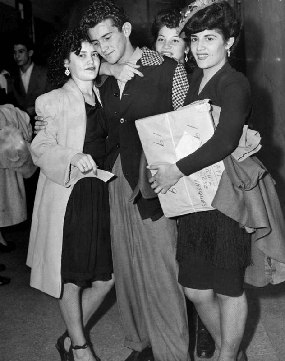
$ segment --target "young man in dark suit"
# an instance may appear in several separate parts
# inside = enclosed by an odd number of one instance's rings
[[[176,231],[176,222],[163,216],[158,198],[148,198],[145,194],[151,190],[148,182],[143,183],[140,164],[142,151],[141,143],[135,125],[135,120],[141,118],[166,112],[183,105],[188,86],[187,75],[184,68],[173,59],[164,58],[157,53],[146,48],[134,48],[129,39],[132,28],[123,10],[107,0],[94,2],[85,13],[81,22],[81,27],[86,30],[96,50],[108,64],[121,64],[128,63],[137,64],[143,76],[136,75],[125,84],[109,76],[100,89],[101,100],[106,113],[107,149],[106,168],[112,170],[118,176],[110,185],[111,232],[114,270],[116,281],[117,300],[120,310],[125,337],[125,345],[134,350],[126,361],[144,361],[148,360],[165,361],[188,361],[188,332],[183,291],[177,281],[177,267],[175,259]]]
[[[13,49],[14,59],[18,68],[12,78],[11,94],[10,98],[12,98],[14,105],[28,113],[32,125],[34,128],[34,118],[36,114],[35,109],[35,102],[37,97],[49,91],[47,80],[47,69],[43,66],[35,64],[32,59],[34,52],[34,45],[32,41],[29,37],[19,35],[13,39]],[[25,181],[27,203],[29,218],[31,217],[38,178],[39,173],[37,170],[33,176]]]
[[[38,96],[48,91],[47,84],[46,68],[40,65],[35,64],[32,59],[34,52],[34,43],[27,37],[21,36],[14,39],[13,44],[14,59],[17,65],[18,69],[12,78],[12,92],[15,99],[15,105],[29,114],[32,125],[34,124],[35,108],[35,101]]]

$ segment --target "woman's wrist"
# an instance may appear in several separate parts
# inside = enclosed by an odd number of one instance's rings
[[[171,166],[173,167],[173,171],[177,177],[181,178],[185,175],[183,173],[179,168],[177,164],[178,163],[175,163]]]

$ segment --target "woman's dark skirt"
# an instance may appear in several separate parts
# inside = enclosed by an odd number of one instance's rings
[[[73,283],[80,287],[85,287],[90,286],[92,282],[99,280],[104,281],[110,280],[113,270],[112,263],[110,233],[110,222],[107,184],[96,178],[84,178],[75,184],[68,202],[64,221],[61,272],[63,283]]]
[[[177,260],[179,264],[179,283],[184,287],[196,289],[212,289],[217,293],[232,296],[240,296],[243,292],[243,283],[245,269],[251,262],[251,236],[233,220],[217,210],[193,213],[178,217],[178,229]]]

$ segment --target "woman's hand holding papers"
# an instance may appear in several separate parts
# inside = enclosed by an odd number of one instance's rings
[[[172,186],[176,184],[181,177],[183,177],[183,173],[179,170],[176,164],[172,164],[165,163],[161,164],[154,164],[147,167],[152,171],[156,171],[156,173],[148,180],[151,184],[151,188],[158,194],[159,193],[165,194]]]

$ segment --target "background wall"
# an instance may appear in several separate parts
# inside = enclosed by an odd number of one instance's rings
[[[245,38],[246,72],[251,83],[254,103],[254,127],[261,132],[263,148],[260,153],[260,157],[275,179],[277,183],[277,188],[282,204],[283,210],[285,210],[285,56],[284,38],[285,30],[285,0],[244,0],[244,20]]]
[[[9,43],[10,37],[11,32],[17,28],[17,13],[15,9],[5,4],[0,2],[0,25],[1,45],[2,49],[1,53],[0,62],[0,68],[5,68],[10,71],[12,67],[11,60],[9,55],[10,49]]]

